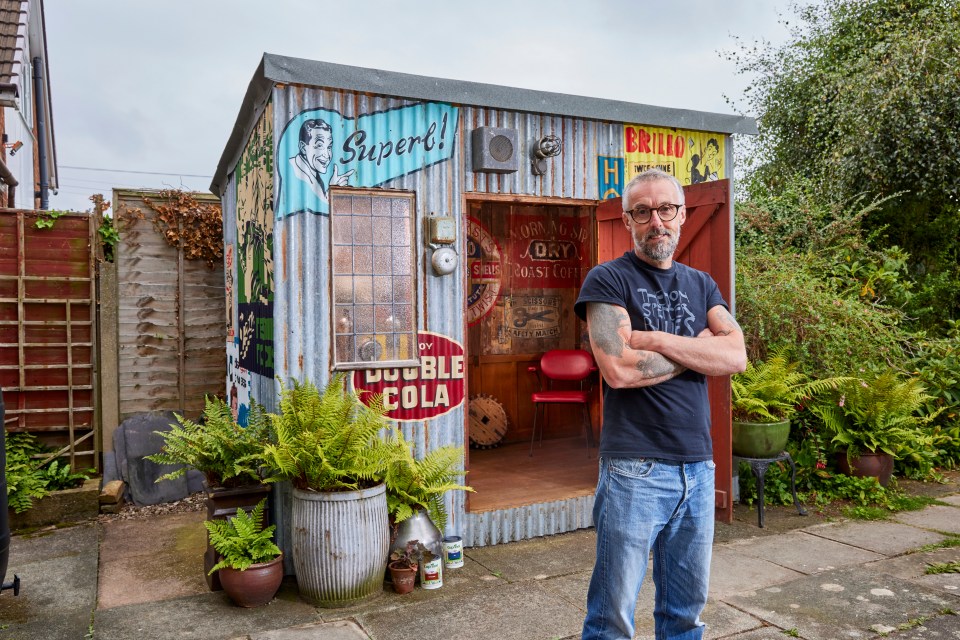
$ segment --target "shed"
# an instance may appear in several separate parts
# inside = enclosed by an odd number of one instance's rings
[[[272,409],[280,380],[308,379],[322,385],[334,370],[352,371],[353,386],[382,392],[394,419],[420,455],[442,445],[464,446],[471,494],[449,495],[448,535],[461,535],[466,546],[484,546],[589,527],[597,470],[596,450],[586,446],[578,412],[549,411],[541,445],[531,450],[534,380],[527,369],[548,349],[590,348],[572,307],[584,275],[593,264],[616,257],[631,246],[619,222],[621,186],[638,172],[655,165],[677,176],[687,191],[688,219],[677,256],[680,261],[711,272],[727,300],[733,303],[732,215],[733,135],[757,133],[751,118],[434,78],[265,54],[248,88],[211,186],[223,203],[228,311],[228,383],[238,388],[241,407],[252,398]],[[710,379],[717,478],[717,518],[731,519],[731,482],[729,378]],[[599,431],[599,392],[592,412],[594,429]]]

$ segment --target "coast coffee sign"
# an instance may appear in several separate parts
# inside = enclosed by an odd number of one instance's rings
[[[444,414],[463,403],[465,395],[465,372],[464,351],[461,344],[443,335],[422,331],[418,333],[420,367],[358,370],[353,373],[353,386],[363,399],[369,392],[382,394],[387,413],[385,417],[397,421],[421,421],[431,419]]]

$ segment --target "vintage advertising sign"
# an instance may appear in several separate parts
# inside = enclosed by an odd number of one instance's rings
[[[278,144],[276,161],[277,171],[280,176],[280,190],[276,213],[278,218],[300,211],[329,215],[328,191],[330,186],[376,187],[394,179],[421,170],[430,165],[448,160],[454,154],[459,108],[443,103],[420,103],[351,118],[329,109],[311,109],[298,114],[287,123]]]
[[[585,253],[585,246],[589,233],[576,218],[545,218],[537,216],[515,215],[511,221],[511,245],[510,267],[514,281],[523,280],[526,288],[560,288],[579,287],[581,283],[581,268]]]
[[[467,217],[467,264],[469,280],[469,287],[466,313],[468,325],[474,325],[490,312],[495,305],[502,285],[503,269],[501,250],[493,236],[476,218]]]
[[[242,426],[247,427],[250,406],[250,398],[251,376],[249,371],[241,366],[239,355],[239,338],[233,338],[226,341],[227,361],[228,367],[226,397],[234,419]]]
[[[561,296],[511,296],[506,300],[507,318],[508,325],[506,329],[511,337],[520,339],[533,338],[538,339],[555,338],[560,336]]]
[[[604,200],[622,195],[623,185],[639,173],[651,168],[658,168],[676,177],[683,186],[727,178],[724,166],[725,150],[725,134],[679,129],[623,124],[623,156],[622,163],[615,157],[598,156],[598,199]]]
[[[465,370],[464,351],[461,344],[445,336],[431,332],[421,331],[418,335],[420,358],[420,367],[358,370],[353,373],[353,385],[363,398],[369,392],[382,394],[389,419],[397,421],[425,421],[444,414],[463,404],[465,393]]]

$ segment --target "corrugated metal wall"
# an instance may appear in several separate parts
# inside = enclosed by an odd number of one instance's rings
[[[154,211],[143,199],[144,195],[160,202],[160,192],[142,191],[114,191],[114,207],[120,222],[116,254],[119,318],[118,360],[119,414],[121,420],[140,412],[173,411],[195,418],[203,411],[205,394],[224,395],[226,360],[224,346],[226,338],[223,265],[217,262],[211,270],[205,261],[184,259],[182,251],[168,244],[153,226]],[[210,194],[193,194],[198,201],[218,204],[219,200]],[[132,214],[137,209],[143,216]]]
[[[436,277],[429,265],[430,251],[425,240],[423,219],[432,214],[453,216],[459,240],[455,246],[463,259],[465,232],[464,194],[470,192],[584,200],[597,199],[596,156],[621,154],[622,125],[469,107],[460,107],[457,148],[452,159],[390,181],[381,187],[414,191],[417,197],[416,258],[420,276],[418,311],[421,330],[439,333],[464,345],[465,259],[460,260],[460,270],[451,276]],[[329,217],[310,213],[299,213],[274,221],[273,235],[274,301],[274,374],[281,379],[309,379],[320,385],[327,381],[331,364],[330,347]],[[591,526],[592,496],[490,513],[466,513],[464,494],[448,495],[449,531],[462,536],[466,546],[482,546],[561,532]],[[478,173],[471,171],[471,130],[482,125],[518,128],[523,154],[531,142],[551,133],[564,140],[564,153],[549,160],[546,176],[532,176],[529,157],[521,158],[521,171],[507,175]],[[298,86],[275,88],[272,98],[274,117],[274,152],[287,122],[307,109],[330,109],[349,119],[416,103],[404,100]],[[444,445],[465,446],[465,405],[427,422],[400,424],[406,438],[414,443],[417,456]],[[252,397],[272,409],[278,386],[274,379],[252,372]],[[224,194],[225,220],[234,220],[237,212],[235,171],[230,177]],[[274,194],[280,193],[279,173],[274,171]],[[225,233],[226,242],[235,242],[236,228]]]

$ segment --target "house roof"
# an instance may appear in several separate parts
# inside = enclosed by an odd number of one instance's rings
[[[235,165],[263,107],[269,98],[275,84],[296,84],[418,100],[425,100],[516,111],[547,114],[615,122],[632,123],[724,133],[757,134],[756,121],[750,117],[654,106],[627,102],[423,76],[322,62],[265,53],[249,85],[234,126],[219,162],[211,186],[212,192],[223,195],[229,173]]]
[[[0,0],[0,87],[6,87],[15,88],[17,80],[22,72],[27,27],[26,0]]]

